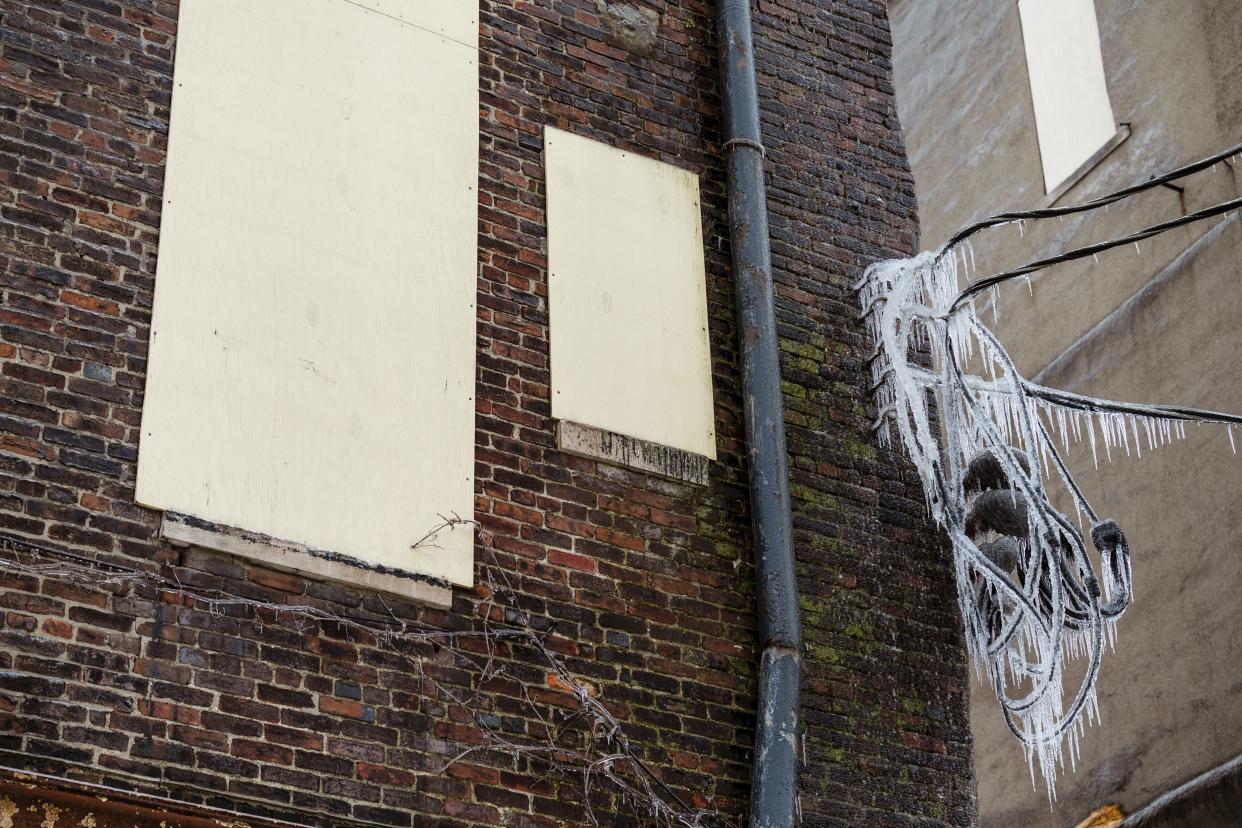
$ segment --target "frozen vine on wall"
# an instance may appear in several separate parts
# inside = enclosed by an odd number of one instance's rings
[[[473,627],[448,629],[397,615],[380,599],[387,612],[345,612],[329,602],[307,598],[300,604],[269,600],[183,582],[172,565],[150,570],[82,556],[67,550],[48,548],[24,539],[0,535],[0,574],[55,580],[165,603],[178,603],[216,615],[229,615],[253,621],[260,637],[266,625],[287,627],[309,637],[327,626],[352,641],[382,648],[396,656],[429,697],[477,726],[477,739],[440,764],[440,773],[469,757],[524,766],[537,776],[562,780],[578,788],[584,819],[595,825],[601,824],[592,801],[612,798],[618,812],[627,811],[641,824],[661,828],[709,828],[731,824],[730,818],[711,807],[695,807],[684,800],[643,757],[648,747],[632,740],[593,686],[574,675],[558,650],[554,621],[536,618],[519,608],[518,596],[503,567],[496,562],[490,533],[473,522],[452,515],[428,532],[415,546],[430,545],[444,531],[477,531],[480,578],[475,593]],[[514,732],[492,725],[497,680],[506,678],[516,686],[529,726],[524,732]],[[447,663],[459,667],[471,676],[467,687],[437,679],[425,665]],[[544,684],[527,684],[508,669],[513,661],[540,669]],[[535,690],[564,694],[565,704],[557,707],[539,699]]]
[[[1005,224],[1093,210],[1232,159],[1242,152],[1242,145],[1092,201],[1066,207],[997,215],[965,228],[937,251],[871,265],[857,287],[874,349],[870,360],[880,443],[890,445],[894,432],[919,472],[931,515],[949,536],[954,551],[957,594],[968,646],[978,671],[987,673],[1010,729],[1025,748],[1032,775],[1037,764],[1053,798],[1057,767],[1075,763],[1084,726],[1098,717],[1095,688],[1105,646],[1115,643],[1115,624],[1132,598],[1130,552],[1122,528],[1097,514],[1067,468],[1057,444],[1087,441],[1094,456],[1160,445],[1184,436],[1185,422],[1223,423],[1231,430],[1241,417],[1173,406],[1116,402],[1072,394],[1042,386],[1022,377],[995,335],[976,314],[975,297],[989,290],[995,308],[997,286],[1059,263],[1141,241],[1175,227],[1238,210],[1242,199],[1232,200],[1105,242],[1074,250],[970,282],[974,257],[969,238],[980,230]],[[1062,487],[1074,505],[1076,521],[1053,507],[1049,488]],[[1091,546],[1079,528],[1086,518]]]

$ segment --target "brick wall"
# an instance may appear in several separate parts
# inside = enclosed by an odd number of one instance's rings
[[[754,709],[753,583],[722,168],[712,6],[703,0],[658,2],[658,36],[615,30],[593,0],[483,0],[476,519],[491,533],[494,557],[534,625],[556,624],[551,642],[573,672],[594,684],[649,762],[685,800],[735,816],[745,812]],[[911,250],[916,233],[915,204],[888,80],[888,34],[881,0],[763,0],[755,21],[770,176],[770,200],[802,602],[807,643],[803,812],[808,825],[969,825],[973,812],[962,649],[945,553],[930,538],[915,477],[873,445],[852,283],[868,260]],[[139,586],[74,586],[59,578],[10,575],[0,582],[0,763],[322,824],[583,825],[580,780],[547,779],[527,760],[487,751],[441,771],[442,762],[497,722],[522,734],[538,730],[519,692],[543,677],[521,647],[501,652],[516,680],[485,692],[481,718],[436,698],[382,642],[248,608],[214,614],[175,594]],[[362,615],[383,610],[376,597],[263,569],[226,555],[160,543],[157,515],[132,503],[178,6],[161,0],[0,0],[0,534],[176,577],[199,588]],[[541,126],[548,123],[680,165],[702,175],[719,456],[707,488],[669,482],[556,452],[549,403]],[[455,629],[477,625],[487,590],[457,591],[451,612],[394,606],[397,615]],[[414,653],[445,685],[477,689],[478,671]],[[632,824],[601,787],[596,802],[603,824]]]

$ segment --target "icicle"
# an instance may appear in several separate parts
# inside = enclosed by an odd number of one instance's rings
[[[1093,669],[1077,688],[1066,688],[1067,677],[1084,674],[1065,665],[1098,660],[1102,647],[1115,648],[1117,616],[1133,597],[1129,557],[1075,547],[1074,556],[1066,556],[1066,544],[1082,544],[1085,501],[1072,496],[1079,534],[1052,505],[1045,480],[1072,481],[1056,449],[1087,440],[1097,469],[1101,442],[1107,460],[1114,445],[1129,454],[1131,435],[1141,457],[1140,418],[1148,449],[1185,436],[1184,420],[1120,413],[1104,402],[1052,402],[1031,391],[996,338],[981,321],[975,297],[951,311],[963,277],[968,278],[976,263],[973,247],[964,241],[959,249],[872,265],[859,285],[860,303],[874,309],[865,322],[877,353],[870,366],[879,410],[878,441],[904,446],[922,480],[928,514],[953,537],[957,595],[967,643],[978,679],[990,681],[1017,732],[1028,760],[1033,785],[1036,764],[1053,798],[1057,769],[1077,766],[1087,725],[1099,720]],[[966,522],[983,503],[983,495],[997,489],[1010,491],[999,510],[1023,516],[1028,526],[1015,537],[1018,569],[1001,572],[966,534]],[[1093,577],[1099,583],[1107,612],[1062,581],[1084,585]],[[1078,618],[1092,617],[1092,632],[1068,628],[1066,618],[1072,609]],[[912,349],[920,349],[930,357],[931,370],[909,362]],[[993,612],[1000,614],[1007,639],[994,642]],[[1002,537],[989,527],[979,536],[977,522],[970,536],[995,542]],[[992,320],[999,319],[999,290],[991,288]],[[965,366],[981,364],[976,373],[965,375]],[[1032,297],[1033,281],[1023,276]]]
[[[1088,417],[1087,422],[1087,432],[1091,450],[1093,462],[1093,468],[1099,469],[1097,448],[1096,444],[1094,423],[1092,419]]]

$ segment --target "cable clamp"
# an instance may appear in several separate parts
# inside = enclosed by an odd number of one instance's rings
[[[743,138],[732,138],[725,141],[722,148],[726,152],[732,149],[735,145],[749,147],[758,151],[761,156],[766,156],[766,150],[762,143],[753,139]]]

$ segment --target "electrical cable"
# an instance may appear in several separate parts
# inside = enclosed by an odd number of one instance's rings
[[[999,213],[971,224],[960,230],[946,242],[941,251],[942,255],[957,244],[981,230],[1015,221],[1059,217],[1104,207],[1139,193],[1191,175],[1242,153],[1242,143],[1215,154],[1150,179],[1090,200],[1060,207],[1018,211],[1010,211]]]
[[[1019,267],[977,280],[961,291],[948,310],[950,314],[956,311],[973,296],[998,284],[1042,270],[1057,264],[1083,258],[1121,246],[1138,242],[1175,228],[1236,210],[1242,207],[1242,198],[1237,198],[1164,222],[1146,228],[1131,234],[1106,241],[1073,249],[1064,253],[1038,260]]]
[[[1095,458],[1098,431],[1104,448],[1140,446],[1142,427],[1150,447],[1184,436],[1186,421],[1242,426],[1242,416],[1171,405],[1122,402],[1085,396],[1042,386],[1023,377],[995,335],[976,316],[974,297],[999,285],[1064,262],[1085,258],[1242,208],[1238,197],[1102,242],[1067,250],[959,287],[961,272],[953,247],[983,229],[1015,221],[1055,217],[1095,210],[1242,155],[1239,145],[1138,184],[1073,206],[997,214],[962,229],[938,251],[871,265],[858,284],[860,305],[874,346],[869,365],[881,444],[888,445],[894,429],[919,473],[932,517],[947,531],[953,547],[958,599],[969,651],[989,675],[1010,732],[1024,744],[1033,771],[1037,764],[1054,798],[1056,772],[1067,750],[1073,763],[1085,725],[1098,718],[1096,683],[1106,644],[1115,641],[1117,621],[1133,598],[1130,550],[1117,522],[1097,516],[1058,451],[1053,432],[1059,428],[1062,443],[1085,437]],[[1078,527],[1054,505],[1045,477],[1050,462],[1069,495],[1081,522]],[[965,361],[979,359],[990,378],[965,372]],[[1092,553],[1080,527],[1083,513],[1090,519]],[[1066,700],[1067,681],[1078,687]],[[1066,673],[1068,663],[1086,664]]]

